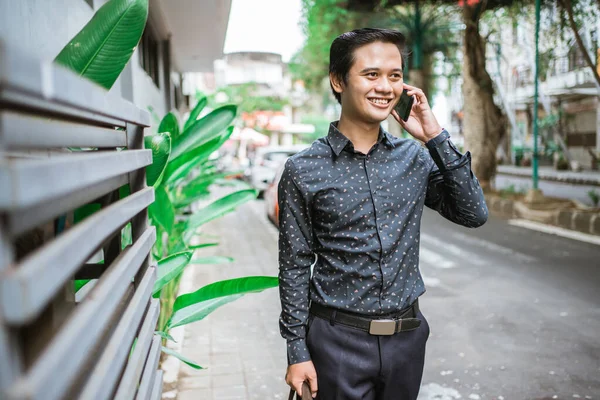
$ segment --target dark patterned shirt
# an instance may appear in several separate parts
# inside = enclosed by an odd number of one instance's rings
[[[278,187],[280,234],[279,238],[280,294],[282,305],[280,324],[282,336],[287,340],[289,365],[310,360],[310,355],[305,342],[305,331],[310,301],[342,310],[368,315],[386,314],[410,306],[425,290],[419,267],[419,249],[420,223],[424,204],[455,223],[469,227],[478,227],[485,223],[488,213],[482,190],[470,167],[470,153],[462,155],[450,140],[446,130],[426,143],[426,148],[413,139],[396,138],[380,128],[378,141],[366,155],[355,150],[351,141],[337,129],[337,123],[332,123],[327,136],[317,140],[308,148],[288,159]]]

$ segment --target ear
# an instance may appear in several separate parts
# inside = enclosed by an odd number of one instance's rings
[[[329,75],[330,82],[332,86],[335,91],[336,92],[340,94],[343,92],[344,86],[343,82],[338,77],[331,73]]]

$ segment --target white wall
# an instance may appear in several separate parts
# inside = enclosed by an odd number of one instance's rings
[[[36,54],[45,59],[53,59],[68,42],[87,22],[93,16],[93,9],[83,0],[1,0],[0,5],[0,37],[10,44],[17,45],[22,49],[32,54]]]
[[[9,45],[16,46],[24,51],[41,59],[48,60],[54,59],[66,44],[78,33],[94,14],[92,7],[85,0],[1,0],[0,5],[0,38]],[[121,94],[121,86],[117,80],[111,91]],[[104,3],[100,0],[95,0],[93,4],[97,7]]]
[[[136,50],[130,61],[133,79],[133,102],[139,107],[146,110],[148,106],[152,106],[161,118],[169,111],[166,104],[166,98],[163,89],[159,89],[155,84],[152,79],[142,68],[139,62],[139,55],[137,50]],[[164,83],[162,71],[162,61],[159,61],[160,69],[160,84],[164,87]]]

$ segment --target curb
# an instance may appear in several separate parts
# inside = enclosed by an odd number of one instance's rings
[[[538,210],[529,208],[524,202],[505,199],[499,196],[490,194],[485,194],[486,202],[491,213],[504,218],[519,218],[552,225],[571,230],[588,234],[600,235],[600,211],[560,208],[548,210]]]
[[[576,173],[564,174],[558,173],[557,175],[540,172],[539,177],[540,180],[556,182],[576,185],[595,186],[600,187],[600,172],[597,178],[582,177],[576,176]],[[502,175],[526,178],[531,178],[531,174],[530,170],[524,171],[518,171],[506,169],[503,170],[502,166],[498,167],[497,175]]]

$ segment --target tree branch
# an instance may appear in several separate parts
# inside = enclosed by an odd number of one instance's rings
[[[591,70],[598,86],[600,87],[600,77],[596,68],[596,67],[591,59],[587,49],[584,44],[582,39],[578,31],[577,26],[574,19],[572,5],[570,0],[558,0],[567,14],[569,24],[575,36],[576,41],[579,48],[583,54],[585,62]]]

